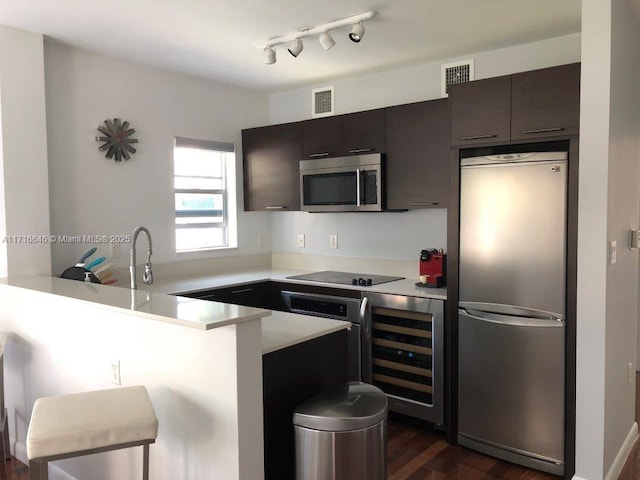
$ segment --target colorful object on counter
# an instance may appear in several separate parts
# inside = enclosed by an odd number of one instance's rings
[[[423,249],[420,254],[419,270],[420,282],[415,285],[420,286],[437,288],[445,286],[446,281],[446,254],[444,254],[442,249]]]
[[[114,265],[112,262],[101,267],[94,271],[94,274],[98,275],[103,272],[113,267]]]
[[[60,276],[60,278],[70,279],[74,280],[83,281],[88,277],[91,283],[101,283],[99,279],[90,271],[83,267],[75,266],[66,269]]]
[[[100,274],[97,275],[100,281],[104,283],[103,281],[114,274],[113,273],[112,271],[107,271],[109,272],[104,272]]]
[[[103,283],[103,285],[112,285],[116,283],[117,283],[117,279],[113,279],[109,280]]]
[[[82,256],[78,262],[78,264],[83,264],[81,265],[76,265],[79,266],[84,266],[84,264],[86,260],[87,259],[97,251],[97,247],[94,247],[89,250]]]
[[[106,260],[106,257],[100,257],[98,258],[87,265],[86,268],[89,270],[94,267],[100,264]]]

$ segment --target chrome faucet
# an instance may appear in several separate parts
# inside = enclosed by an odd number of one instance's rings
[[[147,259],[144,270],[143,277],[143,283],[150,285],[153,283],[153,277],[150,258],[152,254],[152,241],[150,232],[145,226],[137,226],[132,233],[130,256],[130,269],[131,289],[137,289],[136,280],[136,244],[137,238],[140,232],[144,232],[146,234],[148,242]]]

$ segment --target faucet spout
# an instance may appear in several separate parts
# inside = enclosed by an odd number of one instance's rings
[[[140,232],[144,232],[147,238],[148,245],[147,254],[147,260],[145,266],[143,277],[143,283],[150,285],[153,283],[153,276],[151,268],[152,242],[151,235],[148,229],[143,226],[137,226],[132,233],[130,256],[130,273],[131,289],[137,289],[136,278],[136,244],[137,238]]]

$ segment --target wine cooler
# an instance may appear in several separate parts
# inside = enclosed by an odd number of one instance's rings
[[[442,300],[374,293],[367,293],[363,295],[362,312],[362,372],[364,381],[378,386],[389,396],[389,410],[426,420],[439,425],[443,424],[443,383],[443,324],[444,304]]]

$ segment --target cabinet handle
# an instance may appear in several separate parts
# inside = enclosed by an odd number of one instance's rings
[[[269,210],[280,210],[285,209],[288,207],[284,206],[266,206],[266,209]]]
[[[324,157],[329,156],[330,153],[328,152],[322,152],[324,153],[320,153],[310,154],[309,157],[311,158]]]
[[[487,135],[471,136],[461,137],[460,140],[473,140],[477,139],[494,138],[498,136],[497,134],[485,134]]]
[[[231,291],[231,294],[235,294],[251,292],[252,290],[252,288],[246,288],[242,289]]]
[[[360,148],[362,149],[357,149],[349,150],[349,153],[361,153],[373,151],[373,148]]]
[[[418,203],[410,203],[409,205],[413,207],[425,207],[438,205],[441,203],[437,202],[422,202]]]
[[[554,132],[561,131],[565,129],[562,127],[553,127],[551,128],[535,129],[522,131],[522,134],[533,134],[537,133]]]

